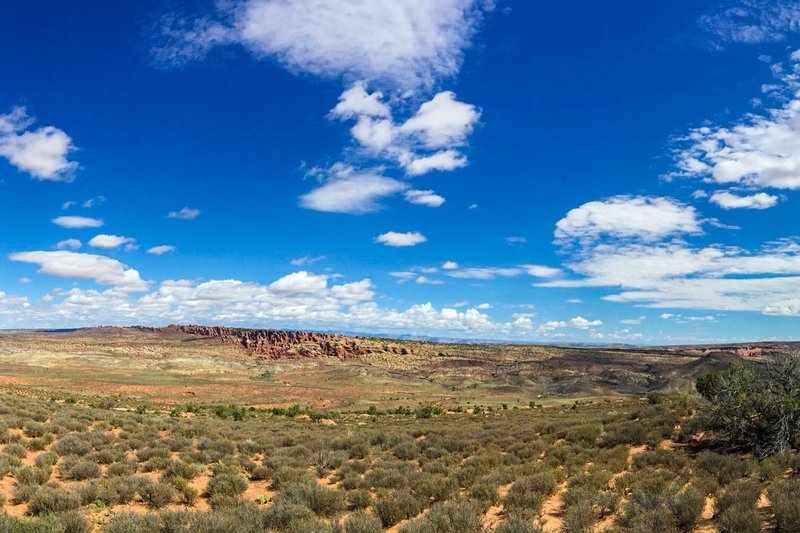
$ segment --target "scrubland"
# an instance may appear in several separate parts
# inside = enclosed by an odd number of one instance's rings
[[[234,405],[165,407],[142,405],[127,411],[104,399],[79,404],[67,399],[0,395],[0,501],[0,531],[109,532],[254,532],[258,531],[367,533],[388,530],[408,533],[565,531],[569,532],[610,531],[651,532],[716,531],[736,533],[767,530],[798,531],[800,527],[800,461],[790,452],[762,460],[725,448],[697,428],[697,397],[682,395],[572,403],[543,407],[533,402],[521,408],[458,407],[447,411],[427,404],[382,411],[374,406],[362,412],[332,412],[295,408],[257,409]]]

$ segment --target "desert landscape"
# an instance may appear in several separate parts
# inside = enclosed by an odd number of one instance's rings
[[[2,524],[9,531],[230,531],[464,533],[651,531],[702,532],[795,531],[800,465],[792,451],[760,458],[737,443],[725,442],[703,419],[705,400],[696,391],[695,379],[742,364],[763,367],[780,354],[795,357],[792,343],[704,346],[636,347],[452,344],[301,332],[170,325],[163,328],[95,328],[53,331],[7,331],[0,334],[0,373],[2,377],[0,448]]]

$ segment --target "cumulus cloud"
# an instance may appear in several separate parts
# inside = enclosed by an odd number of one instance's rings
[[[376,237],[375,242],[392,247],[409,247],[426,242],[427,238],[419,232],[400,232],[390,231]]]
[[[374,157],[378,157],[402,167],[409,176],[417,176],[433,171],[449,171],[466,166],[468,159],[457,149],[466,145],[468,138],[480,118],[480,112],[475,106],[458,101],[452,91],[440,91],[428,101],[422,103],[413,115],[401,123],[396,123],[388,105],[381,100],[383,95],[379,91],[367,93],[366,82],[362,80],[343,92],[337,105],[328,115],[333,119],[355,119],[356,123],[351,129],[351,134],[361,148]]]
[[[142,280],[138,272],[116,260],[108,257],[91,254],[63,251],[38,251],[11,253],[9,260],[40,265],[38,273],[64,278],[77,279],[92,279],[97,283],[103,285],[111,285],[120,290],[133,291],[143,291],[147,289],[148,283]]]
[[[327,276],[312,274],[306,271],[300,271],[285,276],[270,284],[269,289],[278,294],[303,293],[314,293],[324,291],[327,287]]]
[[[65,228],[75,229],[88,228],[97,228],[104,225],[104,221],[101,219],[79,216],[62,216],[52,219],[52,223]]]
[[[557,329],[572,328],[583,330],[588,330],[588,329],[601,326],[604,323],[600,320],[589,320],[580,316],[578,316],[566,321],[548,321],[540,325],[539,328],[539,332],[546,335]]]
[[[619,289],[604,297],[605,300],[656,308],[737,311],[773,312],[788,295],[800,290],[800,247],[795,241],[779,241],[754,251],[717,245],[697,247],[681,242],[609,244],[599,245],[584,251],[568,267],[579,277],[546,281],[536,284],[543,287],[608,287]]]
[[[394,179],[386,177],[375,171],[359,171],[350,166],[339,163],[333,166],[327,173],[326,180],[320,186],[301,196],[300,205],[305,208],[324,212],[358,214],[373,212],[381,208],[380,199],[393,195],[406,189],[407,185]]]
[[[175,246],[169,245],[159,245],[149,248],[147,251],[148,254],[157,255],[161,255],[175,251]]]
[[[766,110],[761,114],[748,114],[729,125],[706,125],[693,130],[684,138],[675,155],[678,170],[667,177],[682,177],[702,179],[707,182],[727,185],[738,184],[751,187],[783,189],[800,189],[800,100],[799,63],[793,59],[790,72],[780,75],[780,82],[775,86],[775,90],[788,92],[790,97],[781,99],[784,103],[778,107]]]
[[[368,79],[404,89],[433,85],[439,79],[456,74],[481,18],[482,10],[489,4],[476,0],[443,0],[421,3],[410,0],[349,0],[346,4],[333,0],[239,0],[219,4],[220,10],[216,17],[188,20],[174,16],[165,17],[160,24],[161,37],[152,51],[156,62],[163,65],[179,65],[204,58],[210,49],[217,46],[235,44],[243,46],[256,56],[274,59],[291,71],[333,78]]]
[[[68,160],[68,155],[76,150],[71,138],[61,129],[51,126],[30,129],[35,120],[28,115],[25,107],[16,106],[8,114],[0,115],[0,155],[20,171],[29,173],[34,179],[54,181],[71,181],[78,166],[76,162]]]
[[[59,249],[70,249],[75,250],[79,249],[82,245],[81,241],[75,238],[71,238],[60,241],[54,246]]]
[[[453,261],[445,261],[442,265],[442,269],[447,270],[454,270],[458,268],[459,266],[457,262]]]
[[[135,246],[135,239],[133,238],[118,235],[104,234],[98,234],[88,241],[88,245],[92,247],[104,249],[113,249],[123,245]]]
[[[196,208],[184,207],[179,210],[168,212],[167,217],[170,218],[185,220],[191,220],[197,217],[201,214],[201,210]]]
[[[422,205],[428,207],[439,207],[445,202],[445,198],[435,193],[431,190],[420,190],[413,189],[406,191],[404,196],[407,202],[417,205]]]
[[[570,211],[556,224],[555,237],[557,242],[565,244],[576,240],[583,243],[595,241],[602,237],[621,239],[640,239],[646,241],[654,241],[673,235],[701,233],[701,225],[694,207],[682,204],[670,198],[633,196],[616,196],[603,201],[592,201]]]
[[[716,191],[711,196],[709,201],[724,209],[767,209],[776,205],[779,197],[761,192],[750,195],[743,196],[734,194],[727,191]]]

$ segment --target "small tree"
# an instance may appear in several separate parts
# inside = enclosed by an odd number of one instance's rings
[[[718,432],[719,436],[735,445],[752,448],[761,458],[789,450],[792,446],[795,436],[800,430],[800,358],[782,353],[761,368],[748,363],[736,363],[727,370],[713,372],[699,377],[696,384],[697,391],[709,402],[705,416],[706,426]]]

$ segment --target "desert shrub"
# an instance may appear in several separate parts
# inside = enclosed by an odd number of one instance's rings
[[[288,484],[283,488],[276,498],[279,501],[306,506],[316,514],[323,516],[332,516],[343,509],[343,493],[339,491],[334,490],[321,486],[315,482],[304,481],[306,482],[296,482]]]
[[[417,442],[412,440],[406,440],[395,445],[392,451],[395,456],[396,457],[401,460],[408,460],[417,459],[419,452],[419,448]]]
[[[508,517],[508,519],[500,524],[495,531],[495,533],[542,533],[542,528],[534,526],[529,518],[522,517],[518,515],[513,514]]]
[[[51,467],[57,463],[58,459],[58,455],[52,451],[48,451],[38,455],[34,461],[35,466],[40,468]]]
[[[238,496],[245,492],[248,486],[248,480],[240,475],[232,473],[223,473],[215,475],[210,479],[207,487],[207,491],[210,496],[220,495],[221,496]]]
[[[53,448],[55,452],[62,456],[73,455],[82,456],[88,454],[92,449],[92,445],[76,434],[67,434],[59,439],[55,444]]]
[[[567,507],[564,512],[564,533],[590,533],[596,520],[595,514],[591,500],[581,500]]]
[[[795,533],[800,532],[800,479],[793,479],[791,480],[778,482],[771,486],[769,490],[769,495],[776,520],[777,529],[782,533]]]
[[[762,526],[761,521],[755,509],[740,507],[730,507],[719,518],[718,525],[720,533],[758,533],[762,531]]]
[[[490,507],[498,502],[499,498],[497,489],[498,487],[497,483],[488,478],[483,478],[472,485],[467,491],[467,496],[478,504],[484,513]]]
[[[692,531],[699,518],[704,508],[705,502],[705,495],[696,488],[690,486],[674,495],[670,498],[669,505],[677,527],[681,531]]]
[[[49,515],[40,517],[28,518],[18,518],[12,517],[4,513],[0,514],[0,531],[12,533],[64,533],[64,526],[59,523],[56,515]]]
[[[27,456],[28,452],[25,446],[16,442],[12,442],[4,447],[3,452],[8,455],[19,458],[23,458]]]
[[[28,421],[24,426],[24,433],[27,437],[31,438],[35,438],[44,436],[48,428],[42,423],[34,421]]]
[[[79,496],[75,493],[58,487],[50,486],[42,486],[31,496],[28,505],[28,511],[34,515],[40,515],[67,511],[74,510],[80,507],[81,502]]]
[[[51,468],[47,467],[43,468],[26,466],[22,466],[15,470],[14,475],[16,483],[23,484],[41,485],[47,482],[51,475]]]
[[[389,527],[402,520],[414,517],[422,510],[422,505],[411,493],[406,490],[401,490],[396,492],[383,491],[379,491],[372,504],[372,510],[385,527]]]
[[[188,481],[194,479],[205,471],[205,466],[180,461],[172,461],[165,467],[163,475],[164,479],[182,478]]]
[[[77,481],[99,478],[101,474],[101,470],[99,465],[93,462],[79,460],[72,462],[65,462],[60,468],[61,478]]]
[[[97,499],[108,505],[127,504],[133,499],[138,489],[139,484],[139,480],[132,476],[117,476],[102,480],[98,487]]]
[[[373,515],[362,511],[357,511],[348,516],[343,525],[344,533],[381,533],[383,530],[380,520]]]
[[[458,499],[434,505],[428,514],[416,519],[401,529],[401,533],[481,533],[481,516],[478,508],[469,502]]]
[[[372,495],[369,490],[363,489],[358,489],[347,492],[346,499],[348,506],[352,509],[365,509],[371,506],[372,500]]]
[[[648,450],[633,457],[633,466],[638,469],[649,467],[663,467],[673,471],[678,471],[689,466],[690,460],[683,451],[677,450],[667,450],[659,448],[652,450]]]
[[[16,505],[24,503],[29,501],[31,497],[35,494],[39,486],[34,484],[16,484],[12,490],[11,502]]]
[[[297,468],[282,468],[275,473],[272,477],[272,484],[274,489],[281,490],[286,485],[298,481],[305,481],[309,480],[314,481],[310,474],[305,469]]]
[[[159,531],[161,525],[157,515],[148,513],[144,514],[129,512],[114,514],[103,529],[103,533],[150,533]]]
[[[413,488],[414,493],[433,501],[443,501],[448,499],[458,488],[453,480],[444,476],[425,473],[418,476]]]
[[[750,469],[749,464],[738,457],[734,455],[726,455],[708,451],[704,451],[697,455],[695,459],[694,465],[696,469],[706,472],[714,477],[721,486],[725,485],[748,474]]]
[[[756,479],[750,479],[746,480],[741,480],[731,483],[715,492],[715,514],[720,515],[730,507],[749,508],[754,509],[759,498],[761,489],[760,485]]]
[[[155,509],[159,509],[170,503],[175,495],[172,487],[163,483],[153,481],[148,478],[140,478],[138,484],[137,491],[145,504],[149,507]]]
[[[106,472],[109,477],[124,476],[129,476],[135,474],[137,469],[137,465],[132,462],[123,461],[123,462],[114,463],[107,466]]]
[[[584,424],[567,431],[565,438],[568,442],[593,446],[598,438],[599,438],[603,430],[602,424],[597,423],[593,424]]]
[[[523,514],[530,513],[538,515],[545,498],[556,490],[557,482],[554,476],[548,472],[520,478],[512,485],[505,499],[505,506],[508,511]]]
[[[292,525],[304,520],[314,518],[314,513],[307,506],[290,503],[281,502],[277,502],[269,508],[268,508],[264,515],[264,525],[268,528],[285,531]]]
[[[767,363],[761,371],[751,364],[742,362],[732,365],[730,369],[714,372],[698,377],[696,385],[697,390],[707,401],[702,417],[708,428],[716,431],[719,436],[732,444],[746,447],[755,451],[760,458],[790,450],[795,436],[800,430],[800,357],[788,354],[779,354]]]
[[[76,510],[61,513],[57,516],[57,520],[63,529],[63,533],[89,533],[92,529],[92,524],[81,513]]]
[[[256,465],[250,473],[250,480],[255,481],[265,480],[269,480],[273,474],[272,470],[262,465]]]
[[[633,420],[632,422],[623,422],[605,427],[605,433],[599,438],[599,444],[604,447],[611,448],[623,444],[627,444],[636,445],[644,443],[647,438],[647,428],[642,424]]]

